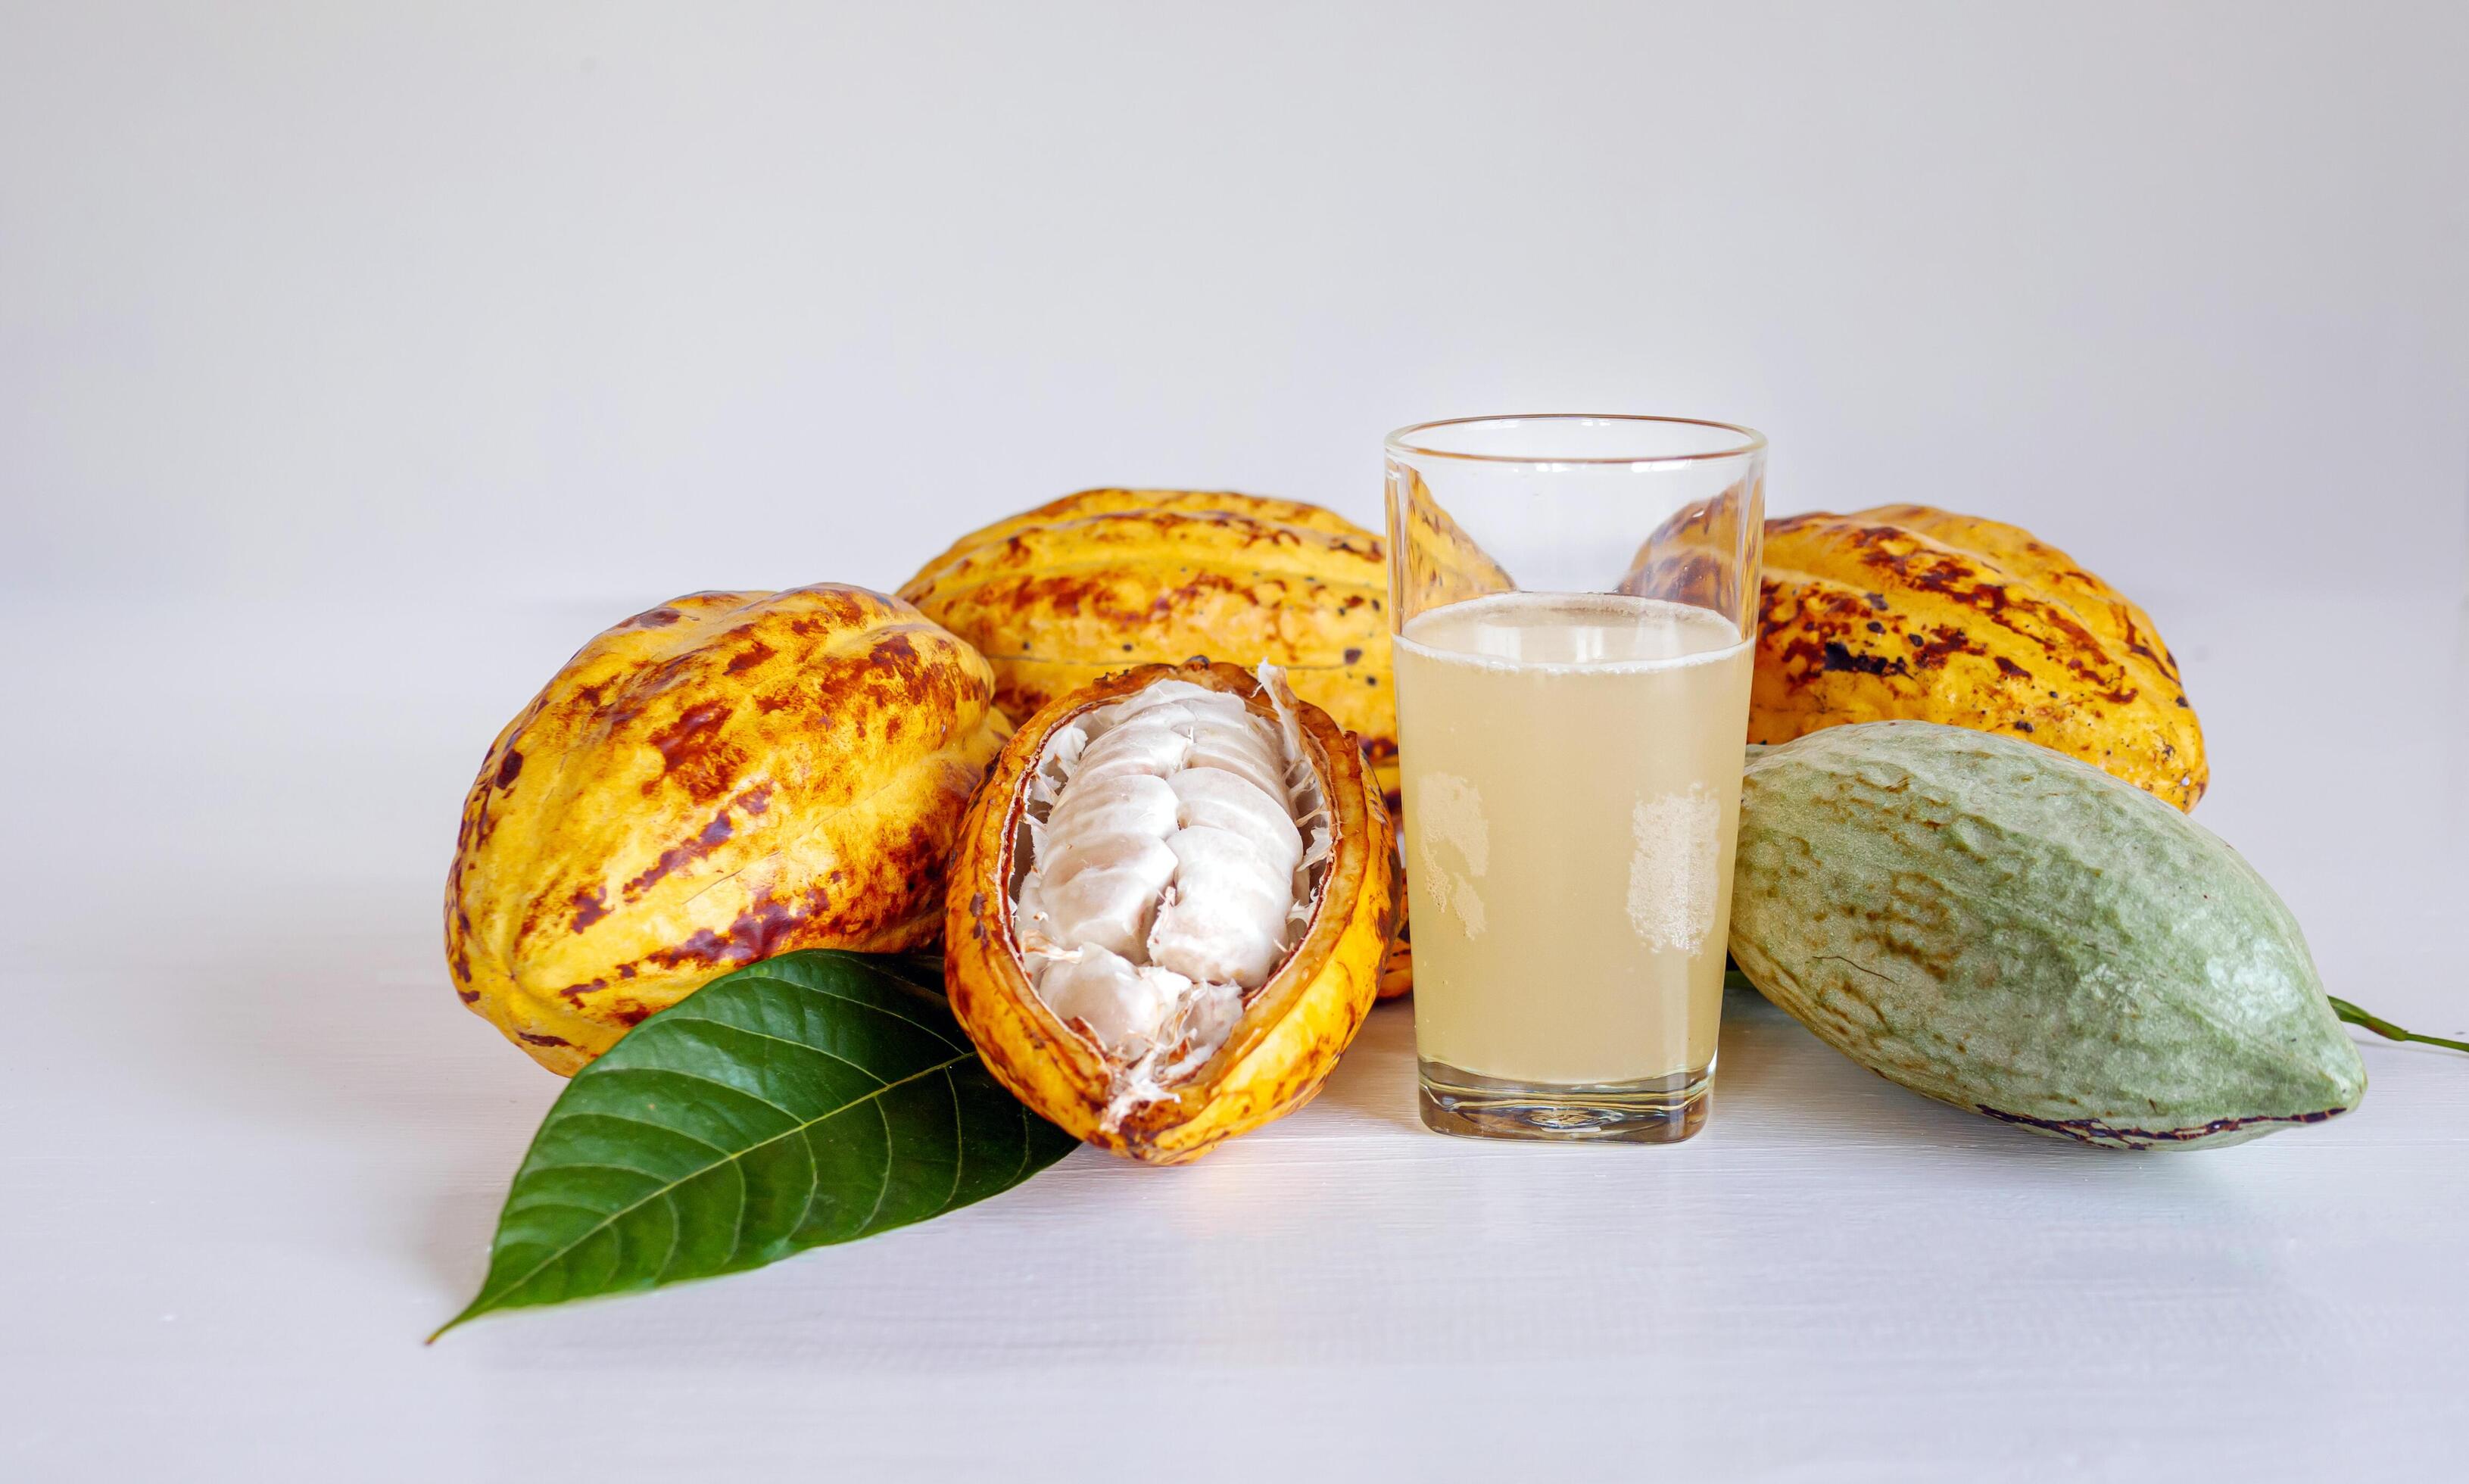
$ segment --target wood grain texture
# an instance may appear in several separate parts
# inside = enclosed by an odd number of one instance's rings
[[[2441,1477],[2469,1416],[2469,1057],[2364,1039],[2372,1089],[2354,1116],[2237,1148],[2146,1159],[2043,1142],[1922,1100],[1852,1066],[1754,998],[1729,1003],[1712,1124],[1677,1148],[1546,1149],[1442,1140],[1412,1122],[1412,1007],[1382,1007],[1315,1104],[1186,1169],[1148,1170],[1083,1151],[1018,1191],[939,1220],[705,1285],[475,1325],[425,1351],[418,1342],[479,1280],[496,1204],[559,1082],[445,996],[432,918],[456,800],[489,731],[601,613],[371,613],[131,691],[112,662],[164,624],[266,625],[269,610],[120,614],[23,658],[34,696],[84,725],[79,767],[113,786],[36,789],[18,805],[39,848],[0,863],[0,988],[12,1018],[0,1275],[0,1472],[12,1477],[667,1478],[733,1470],[839,1477],[1085,1478],[1093,1422],[1113,1449],[1178,1452],[1197,1478],[1261,1475],[1244,1426],[1273,1426],[1279,1478],[1690,1475],[1800,1479]],[[2456,794],[2395,811],[2390,782],[2469,774],[2458,741],[2390,731],[2387,698],[2454,670],[2449,604],[2431,598],[2365,615],[2392,644],[2356,648],[2356,610],[2182,601],[2166,615],[2216,742],[2214,788],[2198,816],[2244,850],[2297,911],[2332,989],[2422,1030],[2469,1031],[2450,925],[2462,899]],[[137,862],[188,885],[134,921],[108,885]],[[58,761],[59,740],[12,728],[0,744],[20,777]],[[2290,725],[2276,684],[2292,664],[2319,677],[2304,728]],[[372,652],[397,661],[381,683],[347,661]]]

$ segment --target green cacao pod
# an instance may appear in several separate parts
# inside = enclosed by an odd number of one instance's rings
[[[2166,803],[2088,765],[2019,740],[1932,723],[1898,721],[1830,728],[1752,754],[1744,774],[1730,948],[1742,972],[1771,1001],[1853,1059],[1909,1089],[2027,1129],[2114,1148],[2184,1148],[2236,1143],[2355,1107],[2366,1085],[2360,1055],[2329,1006],[2296,922],[2275,893],[2231,847]]]

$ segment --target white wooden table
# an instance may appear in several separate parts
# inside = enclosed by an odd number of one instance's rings
[[[1024,1188],[945,1219],[713,1284],[480,1322],[427,1349],[419,1340],[473,1289],[503,1186],[558,1085],[456,1004],[439,960],[437,906],[460,793],[491,734],[571,647],[642,593],[589,609],[9,608],[22,667],[0,744],[12,786],[0,913],[9,1072],[0,1081],[0,1478],[432,1479],[812,1477],[1583,1478],[2460,1478],[2469,1446],[2469,1056],[2370,1042],[2371,1094],[2354,1116],[2225,1151],[2127,1156],[2045,1142],[1920,1100],[1856,1068],[1752,997],[1728,1005],[1713,1123],[1678,1148],[1533,1148],[1442,1140],[1414,1122],[1410,1009],[1382,1009],[1317,1104],[1184,1171],[1149,1171],[1083,1151]],[[2334,990],[2427,1031],[2467,1032],[2460,594],[2232,600],[2150,593],[2185,663],[2215,749],[2215,790],[2199,816],[2247,852],[2297,909]]]

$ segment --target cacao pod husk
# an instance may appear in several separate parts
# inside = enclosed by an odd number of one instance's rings
[[[1386,548],[1381,538],[1330,511],[1307,503],[1228,492],[1106,488],[1079,492],[962,536],[902,587],[899,595],[982,651],[997,676],[997,702],[1009,715],[1027,716],[1052,700],[1130,666],[1203,659],[1251,668],[1266,662],[1282,670],[1295,693],[1358,736],[1394,817],[1399,800]],[[1384,974],[1384,992],[1398,995],[1411,987],[1411,958],[1401,931],[1396,956]]]
[[[1027,870],[1029,785],[1056,730],[1074,718],[1171,677],[1240,697],[1257,716],[1275,718],[1275,706],[1259,679],[1230,663],[1140,666],[1056,697],[1025,721],[995,760],[970,811],[954,869],[944,925],[944,980],[954,1011],[997,1078],[1040,1115],[1080,1138],[1122,1156],[1148,1163],[1179,1164],[1300,1106],[1315,1094],[1372,1008],[1396,903],[1394,827],[1357,743],[1317,706],[1290,701],[1307,760],[1329,810],[1330,850],[1300,939],[1263,986],[1249,995],[1233,1031],[1196,1069],[1136,1101],[1123,1098],[1120,1065],[1076,1024],[1060,1019],[1039,995],[1025,965],[1014,894]]]

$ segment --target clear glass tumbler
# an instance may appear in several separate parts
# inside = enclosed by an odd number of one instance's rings
[[[1422,1121],[1441,1132],[1532,1139],[1667,1142],[1689,1138],[1704,1122],[1716,1054],[1759,585],[1765,439],[1746,428],[1677,418],[1555,413],[1460,419],[1407,427],[1386,439],[1392,606]]]

